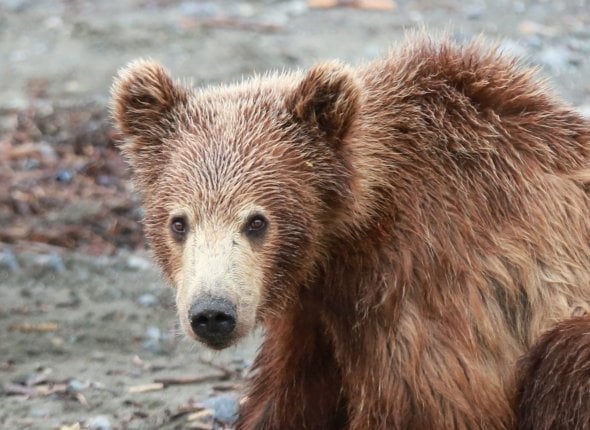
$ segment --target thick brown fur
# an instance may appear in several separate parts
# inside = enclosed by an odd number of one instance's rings
[[[192,91],[172,82],[167,76],[156,82],[148,80],[161,66],[144,62],[125,70],[114,87],[114,114],[127,140],[122,148],[134,167],[136,184],[145,198],[147,231],[157,260],[176,288],[181,322],[188,302],[202,290],[192,284],[215,284],[200,278],[199,260],[214,254],[248,261],[257,271],[239,271],[242,263],[232,264],[227,277],[218,276],[256,304],[256,318],[266,329],[266,338],[257,358],[238,425],[238,429],[416,429],[498,430],[515,428],[512,404],[516,361],[542,333],[557,322],[590,310],[590,200],[588,196],[590,124],[560,100],[528,69],[477,42],[462,47],[417,36],[386,57],[355,69],[335,63],[320,64],[308,72],[259,77],[237,85]],[[240,212],[254,204],[271,220],[264,240],[250,245],[239,233]],[[184,245],[170,239],[168,223],[175,210],[185,211],[195,233]],[[232,234],[237,252],[209,251]],[[128,91],[138,86],[162,102],[152,105]],[[127,124],[143,124],[160,111],[163,115],[149,132]],[[168,95],[177,92],[180,97],[171,107]],[[245,305],[242,314],[255,311]]]
[[[518,389],[516,402],[519,430],[590,430],[590,316],[584,316],[562,322],[542,336],[520,361],[518,369]]]

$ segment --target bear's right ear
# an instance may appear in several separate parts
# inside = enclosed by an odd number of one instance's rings
[[[166,153],[163,147],[163,139],[170,135],[178,125],[179,118],[183,115],[174,115],[178,107],[187,104],[189,93],[187,89],[172,80],[168,72],[159,63],[143,60],[136,60],[121,70],[112,87],[112,107],[113,115],[118,127],[126,140],[121,146],[122,152],[130,162],[136,174],[143,174],[155,171],[153,164],[157,162],[160,166]]]
[[[287,101],[287,107],[291,112],[296,120],[320,132],[334,145],[338,145],[346,135],[360,109],[361,93],[357,79],[349,68],[338,62],[329,62],[315,66],[308,72]]]

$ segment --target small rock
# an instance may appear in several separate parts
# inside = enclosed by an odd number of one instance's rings
[[[475,4],[474,5],[470,5],[465,7],[464,10],[465,16],[470,20],[478,20],[482,18],[485,12],[485,8],[483,5]]]
[[[284,4],[285,10],[289,15],[294,16],[298,16],[302,15],[308,11],[307,5],[305,1],[301,0],[293,0]]]
[[[540,63],[554,72],[559,72],[564,71],[568,67],[569,61],[569,53],[567,49],[555,47],[550,47],[541,52],[538,57]]]
[[[4,97],[0,101],[0,109],[4,109],[14,111],[23,111],[29,107],[29,103],[28,99],[23,96],[20,92],[13,90],[3,90]],[[14,55],[14,51],[9,57],[12,61],[16,57],[19,55]],[[18,53],[18,49],[16,52]]]
[[[156,326],[148,326],[147,330],[146,331],[146,338],[151,339],[160,340],[162,336],[161,334],[161,330]]]
[[[586,118],[590,119],[590,104],[586,104],[588,105],[584,105],[577,107],[577,110]]]
[[[543,46],[543,41],[541,37],[533,34],[525,37],[525,40],[528,47],[536,50],[540,50]]]
[[[67,385],[69,390],[76,393],[82,391],[86,389],[91,385],[88,381],[84,382],[78,380],[74,378],[73,378],[69,380],[68,379]]]
[[[32,2],[30,1],[32,0],[3,0],[2,2],[2,6],[6,7],[7,9],[12,11],[15,12],[22,12],[28,8]]]
[[[108,417],[103,415],[99,415],[86,420],[85,425],[89,430],[112,430],[112,425]]]
[[[527,56],[528,52],[521,44],[514,40],[506,39],[501,42],[500,47],[501,51],[506,53],[514,57],[522,58]]]
[[[62,337],[56,336],[57,337],[52,337],[50,341],[53,347],[57,349],[61,349],[65,343],[65,341]]]
[[[520,1],[514,1],[512,5],[515,13],[521,14],[525,12],[526,12],[526,8],[527,8],[524,2]]]
[[[109,175],[99,174],[96,178],[96,182],[98,185],[105,186],[109,186],[114,185],[115,181],[113,177]]]
[[[528,20],[523,20],[518,24],[517,29],[521,34],[526,35],[532,35],[532,34],[545,36],[552,37],[556,35],[556,30],[552,27],[546,26],[537,22]]]
[[[162,351],[162,347],[161,343],[162,339],[162,333],[160,329],[156,326],[149,326],[146,331],[144,336],[144,340],[142,345],[144,350],[146,350],[155,354],[160,354]]]
[[[137,300],[138,304],[145,307],[154,307],[158,305],[159,303],[159,299],[153,294],[149,293],[145,293],[140,296]]]
[[[215,420],[225,424],[234,424],[238,417],[239,407],[239,400],[237,396],[233,394],[224,394],[204,400],[201,404],[206,408],[213,410],[214,414],[213,416]]]
[[[36,418],[42,418],[51,416],[52,412],[50,409],[44,408],[34,408],[29,412],[29,416]]]
[[[66,184],[71,182],[74,176],[74,173],[69,169],[62,169],[57,172],[55,179],[57,182],[66,183]]]
[[[150,262],[146,259],[142,257],[135,255],[130,255],[127,259],[127,264],[128,268],[138,270],[146,270],[150,268],[151,266]]]
[[[586,53],[584,54],[590,53],[590,41],[572,37],[567,39],[567,44],[568,48],[569,48],[573,51],[581,53]]]
[[[34,260],[34,264],[42,268],[42,269],[57,273],[63,273],[66,269],[63,260],[60,255],[54,253],[49,254],[45,254],[36,256]]]
[[[20,267],[17,259],[13,252],[9,249],[6,249],[0,252],[0,269],[7,269],[13,272],[19,271]]]
[[[31,158],[25,158],[20,164],[23,170],[35,170],[41,167],[41,163],[39,160]]]
[[[16,112],[10,112],[6,113],[0,113],[0,131],[11,131],[16,129],[18,125],[18,116]]]
[[[244,18],[249,18],[253,17],[256,13],[257,12],[253,5],[249,3],[239,3],[236,7],[235,9],[238,15]]]
[[[183,15],[187,16],[204,18],[216,16],[221,14],[222,10],[213,2],[204,2],[190,1],[186,1],[178,4],[178,11]]]
[[[44,24],[46,28],[52,30],[59,29],[63,27],[63,21],[61,17],[59,16],[51,16],[46,19],[45,18]]]
[[[79,81],[75,80],[71,80],[66,82],[64,86],[66,91],[69,93],[76,93],[80,91],[81,89],[81,85]]]

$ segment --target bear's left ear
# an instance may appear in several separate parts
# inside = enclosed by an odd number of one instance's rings
[[[292,113],[296,120],[307,124],[317,129],[334,143],[339,142],[344,138],[360,108],[361,91],[355,77],[349,68],[337,62],[330,62],[317,65],[308,72],[287,101],[287,107]]]

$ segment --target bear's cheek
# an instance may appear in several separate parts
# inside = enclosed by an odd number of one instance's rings
[[[180,323],[184,331],[191,337],[217,349],[231,345],[249,333],[254,327],[262,290],[263,276],[262,264],[256,251],[240,242],[240,237],[230,233],[216,232],[213,236],[202,231],[189,236],[181,248],[181,254],[178,259],[181,263],[180,268],[173,274],[172,279],[176,289],[176,300]],[[219,326],[215,321],[220,321]]]

